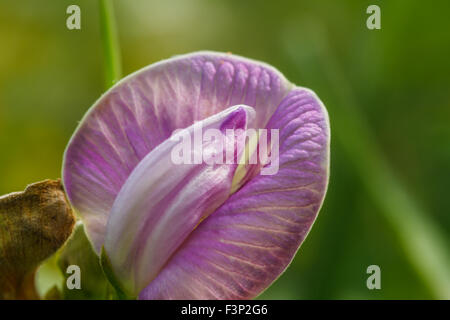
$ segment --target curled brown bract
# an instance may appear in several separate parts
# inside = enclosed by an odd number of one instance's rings
[[[71,234],[76,220],[59,179],[57,180],[46,180],[29,185],[23,192],[16,192],[0,197],[0,299],[38,299],[34,284],[34,273],[41,262],[50,256],[60,248]]]

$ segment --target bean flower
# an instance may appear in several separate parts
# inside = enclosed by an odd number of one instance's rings
[[[260,294],[286,269],[310,230],[322,205],[328,183],[330,134],[327,111],[317,96],[310,90],[293,85],[276,69],[266,64],[230,54],[206,52],[178,56],[146,67],[120,81],[102,96],[85,115],[72,137],[65,152],[63,167],[63,184],[71,204],[83,221],[87,235],[97,254],[101,255],[110,280],[127,297],[146,299],[250,299]],[[218,133],[213,140],[202,138],[194,142],[198,127]],[[268,140],[266,157],[258,157],[256,162],[239,161],[250,158],[263,148],[263,139]],[[205,161],[205,155],[230,154],[231,158],[223,161]],[[254,140],[245,135],[250,129],[265,129],[266,135],[258,134]],[[186,159],[198,158],[202,161],[174,161],[174,154]],[[195,137],[187,145],[179,143],[186,137]],[[262,172],[275,163],[277,167],[268,174]]]

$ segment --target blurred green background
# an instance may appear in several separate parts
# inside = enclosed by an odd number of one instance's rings
[[[405,299],[450,298],[450,260],[450,130],[450,25],[449,21],[450,1],[374,0],[343,1],[327,0],[316,1],[174,0],[157,1],[117,0],[115,6],[125,75],[149,64],[176,54],[202,50],[228,51],[272,64],[294,83],[311,88],[320,96],[329,110],[332,132],[330,185],[324,205],[313,229],[290,267],[261,297],[268,299]],[[103,91],[103,66],[97,1],[55,0],[0,0],[0,194],[21,190],[29,183],[48,178],[59,178],[64,148],[82,115]],[[81,30],[67,30],[66,25],[66,9],[71,3],[81,6]],[[371,3],[381,6],[381,30],[368,30],[366,9]],[[373,263],[381,267],[381,290],[368,290],[366,268]]]

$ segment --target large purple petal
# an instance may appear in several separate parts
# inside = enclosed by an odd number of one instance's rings
[[[232,55],[207,52],[202,52],[176,57],[147,67],[123,79],[99,99],[83,119],[72,138],[65,152],[63,168],[64,187],[72,204],[83,220],[89,237],[98,253],[104,241],[106,226],[110,210],[118,193],[134,168],[151,150],[168,138],[174,130],[190,126],[194,121],[201,120],[233,105],[243,104],[253,107],[256,111],[255,129],[264,127],[280,102],[286,95],[292,86],[278,71],[268,65]]]
[[[315,94],[305,89],[297,88],[289,93],[281,103],[267,125],[268,129],[279,129],[280,143],[280,166],[277,175],[258,175],[248,182],[228,199],[216,212],[204,220],[172,258],[156,278],[140,295],[140,299],[245,299],[255,297],[271,284],[287,267],[313,224],[322,203],[327,188],[329,160],[329,128],[327,112]]]
[[[255,117],[254,109],[246,106],[236,106],[225,110],[191,126],[163,142],[148,154],[134,169],[120,191],[113,205],[108,223],[104,247],[116,277],[126,292],[135,296],[154,279],[169,258],[199,223],[203,219],[213,212],[228,198],[234,173],[237,166],[236,160],[243,151],[245,144],[243,133],[247,126]],[[216,163],[207,159],[207,155],[215,155],[225,159],[227,151],[233,155],[233,164]],[[173,158],[183,146],[183,158],[178,160]],[[204,133],[202,145],[196,144],[195,135],[200,136]],[[203,160],[194,164],[194,154],[202,156]],[[215,133],[214,139],[206,139],[208,133]]]

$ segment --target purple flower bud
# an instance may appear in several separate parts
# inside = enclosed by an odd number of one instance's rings
[[[265,64],[228,54],[200,52],[166,60],[145,68],[123,79],[98,100],[80,123],[66,150],[63,167],[63,182],[70,201],[83,220],[89,238],[98,254],[104,248],[116,280],[128,294],[144,299],[246,299],[255,297],[270,285],[287,267],[313,224],[324,198],[328,182],[330,133],[326,109],[312,91],[292,85],[275,69]],[[251,142],[250,131],[257,133]],[[198,127],[202,133],[196,138]],[[241,160],[257,159],[249,163]]]

